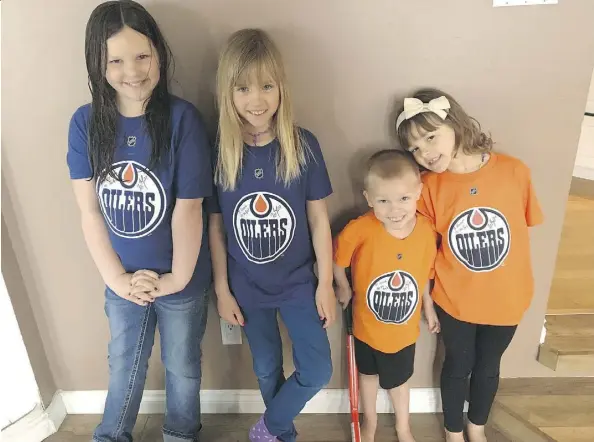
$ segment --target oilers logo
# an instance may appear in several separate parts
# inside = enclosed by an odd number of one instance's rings
[[[448,230],[449,245],[454,255],[465,267],[474,272],[485,272],[493,270],[499,267],[508,254],[510,249],[511,234],[508,222],[502,213],[495,209],[484,207],[476,207],[467,210],[458,215],[452,222]]]
[[[248,260],[255,263],[262,264],[274,261],[289,247],[294,236],[296,224],[294,212],[287,202],[277,195],[266,192],[256,192],[244,196],[236,205],[233,214],[233,222],[236,239]]]
[[[393,324],[402,324],[408,321],[415,311],[419,303],[419,291],[417,282],[412,275],[404,271],[394,271],[382,275],[375,279],[369,286],[367,293],[367,303],[368,307],[374,314],[377,320],[384,323]]]
[[[164,217],[167,205],[165,192],[161,183],[151,171],[139,163],[132,161],[123,161],[112,164],[112,168],[119,181],[108,175],[102,182],[97,184],[97,192],[103,214],[107,223],[116,235],[126,238],[139,238],[147,235],[154,231],[161,222]]]

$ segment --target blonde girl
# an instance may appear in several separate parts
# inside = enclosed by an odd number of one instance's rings
[[[333,191],[316,136],[295,124],[281,56],[268,35],[260,29],[245,29],[232,34],[221,54],[217,75],[217,94],[219,113],[218,149],[215,168],[216,196],[209,204],[211,210],[209,232],[219,313],[228,322],[243,326],[252,352],[254,368],[267,411],[251,429],[249,435],[251,441],[295,441],[297,435],[293,421],[305,405],[331,379],[332,367],[326,329],[335,319],[336,301],[332,286],[332,240],[325,200]],[[283,372],[282,347],[277,318],[279,314],[288,329],[293,345],[294,372],[287,380]],[[314,274],[314,261],[317,261],[318,275]]]

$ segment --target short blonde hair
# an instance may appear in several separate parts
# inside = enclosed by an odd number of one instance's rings
[[[382,179],[389,179],[400,178],[407,173],[413,173],[420,179],[420,173],[418,165],[409,153],[394,149],[386,149],[375,153],[367,160],[364,181],[364,188],[368,190],[369,181],[372,176]]]
[[[254,74],[261,79],[270,77],[278,86],[280,95],[279,107],[273,118],[271,127],[280,145],[279,153],[276,159],[276,176],[287,185],[300,176],[302,169],[305,165],[307,144],[302,138],[295,123],[284,67],[280,53],[266,32],[259,29],[243,29],[232,34],[220,55],[216,79],[217,103],[219,112],[218,133],[218,154],[215,171],[215,182],[226,190],[234,190],[242,169],[244,146],[242,131],[243,123],[233,103],[233,89]]]
[[[446,97],[451,105],[447,116],[444,121],[437,115],[431,112],[423,112],[403,121],[397,129],[397,134],[400,145],[403,149],[407,149],[412,138],[412,131],[414,127],[418,131],[432,132],[445,123],[455,131],[455,146],[454,151],[457,152],[461,147],[464,154],[473,154],[491,151],[493,146],[493,142],[490,136],[484,133],[481,128],[480,123],[475,119],[467,114],[458,102],[450,95],[440,90],[432,88],[427,88],[416,91],[413,96],[425,103],[442,96]],[[403,106],[398,113],[398,116],[404,110]]]

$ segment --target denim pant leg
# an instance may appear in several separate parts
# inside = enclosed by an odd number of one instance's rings
[[[268,408],[285,381],[283,363],[282,342],[277,320],[277,308],[268,308],[260,309],[256,308],[243,311],[245,322],[244,329],[252,355],[254,372],[257,376],[260,389],[265,404]],[[292,425],[288,433],[294,438],[296,434],[296,429]]]
[[[110,333],[111,337],[108,349],[109,375],[109,384],[104,413],[101,422],[94,432],[93,440],[97,442],[132,442],[132,431],[135,424],[144,388],[149,359],[154,341],[154,336],[156,324],[156,316],[154,306],[150,304],[144,307],[122,299],[107,289],[106,294],[105,311],[109,321]]]
[[[291,430],[295,418],[302,410],[308,401],[316,395],[329,381],[332,375],[332,366],[330,344],[325,330],[318,314],[314,298],[306,297],[299,304],[291,303],[280,307],[280,314],[288,330],[293,346],[293,355],[295,370],[281,388],[267,408],[264,418],[268,430],[285,442],[295,442],[295,435]]]
[[[200,403],[201,368],[201,343],[205,332],[207,316],[208,298],[206,290],[200,290],[198,295],[190,297],[179,297],[175,295],[158,298],[155,303],[161,340],[161,355],[165,370],[166,396],[166,411],[163,428],[164,442],[194,442],[198,440],[198,434],[201,428]]]
[[[265,405],[268,406],[282,385],[285,381],[283,366],[282,343],[277,321],[277,310],[273,308],[267,309],[255,309],[244,311],[245,324],[244,329],[252,355],[253,361],[253,368],[256,375]]]

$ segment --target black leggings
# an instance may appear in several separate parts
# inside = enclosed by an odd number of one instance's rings
[[[445,427],[449,432],[462,432],[464,427],[463,410],[468,388],[468,378],[471,374],[470,383],[468,418],[471,423],[485,426],[499,385],[500,364],[501,358],[513,338],[517,326],[501,326],[481,325],[460,321],[451,316],[438,306],[435,306],[441,325],[441,333],[445,347],[445,359],[441,374],[441,390]]]

